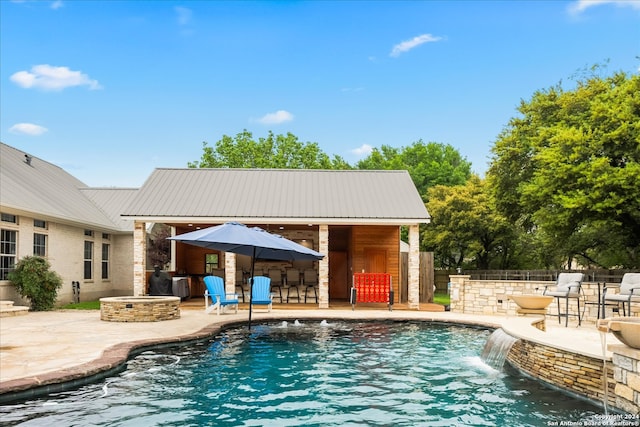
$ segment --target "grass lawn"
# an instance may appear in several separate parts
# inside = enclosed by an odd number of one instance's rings
[[[444,305],[446,306],[450,304],[450,297],[448,293],[435,293],[434,296],[434,303]]]
[[[61,309],[66,309],[89,310],[99,310],[100,308],[100,302],[101,301],[98,300],[94,301],[89,301],[77,303],[72,303],[62,306]]]

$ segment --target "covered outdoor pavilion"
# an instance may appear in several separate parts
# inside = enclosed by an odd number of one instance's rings
[[[404,171],[240,169],[155,169],[122,216],[134,221],[134,295],[144,295],[146,286],[146,261],[147,223],[162,223],[171,226],[173,235],[232,221],[259,227],[298,242],[326,255],[310,267],[318,272],[318,308],[328,308],[331,300],[339,301],[348,299],[353,272],[389,273],[392,277],[396,303],[399,297],[400,259],[400,234],[402,225],[407,227],[409,240],[407,306],[411,309],[419,309],[419,224],[429,222],[430,216],[408,173]],[[172,242],[172,270],[187,275],[201,275],[208,273],[205,256],[214,252]],[[218,268],[223,269],[227,292],[234,292],[238,270],[244,268],[242,257],[229,253],[218,253]],[[287,268],[296,266],[265,261],[264,268]]]

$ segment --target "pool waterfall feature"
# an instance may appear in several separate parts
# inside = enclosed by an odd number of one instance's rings
[[[629,413],[640,417],[640,394],[634,391],[635,378],[640,378],[640,352],[624,345],[609,345],[608,349],[613,353],[613,357],[609,358],[602,356],[580,354],[560,348],[513,337],[515,339],[506,355],[505,364],[527,377],[534,379],[549,387],[580,400],[584,400],[603,408],[603,412]],[[509,340],[498,333],[498,347]]]
[[[489,337],[486,342],[481,355],[482,360],[488,365],[497,370],[502,370],[510,350],[514,344],[518,339],[513,337],[505,332],[502,328],[498,328]]]
[[[503,370],[505,364],[512,348],[519,340],[505,332],[502,328],[497,328],[488,338],[481,355],[481,359],[489,366],[499,371]],[[602,392],[603,396],[601,400],[605,415],[609,413],[609,391],[605,383],[608,374],[606,356],[603,356],[602,371]],[[509,365],[524,374],[539,381],[539,377],[532,375],[532,373],[522,369],[521,365],[517,361],[517,357],[512,357],[511,361],[509,361]],[[540,380],[551,387],[567,393],[577,398],[584,399],[584,397],[576,393],[570,391],[555,382],[551,383],[547,381]],[[589,400],[593,402],[593,399],[586,399]],[[557,356],[558,352],[553,354]],[[550,356],[549,352],[546,356]]]

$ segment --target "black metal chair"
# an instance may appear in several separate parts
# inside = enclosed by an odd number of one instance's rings
[[[271,281],[271,291],[280,299],[280,303],[284,302],[283,301],[282,290],[283,284],[282,271],[279,269],[275,269],[273,268],[268,270],[268,276]],[[275,292],[277,288],[277,293]]]
[[[555,284],[545,286],[543,294],[544,295],[552,296],[556,298],[558,313],[558,320],[561,324],[561,317],[565,316],[565,326],[568,326],[569,308],[569,299],[575,299],[577,303],[577,309],[578,325],[581,325],[580,299],[581,297],[581,284],[584,279],[584,273],[560,273]],[[563,314],[561,311],[560,300],[565,299],[565,310]],[[553,290],[549,290],[549,288],[554,288]]]
[[[607,303],[615,303],[618,307],[621,303],[623,311],[623,316],[627,316],[627,306],[629,315],[631,315],[631,302],[640,302],[640,273],[625,273],[620,284],[606,284],[603,290],[602,305],[603,318],[605,317],[604,313]],[[617,289],[618,293],[609,293],[607,292],[612,289]]]
[[[287,297],[287,303],[294,298],[300,303],[300,287],[301,283],[300,278],[300,271],[294,268],[286,269],[286,275]],[[295,289],[296,295],[292,297],[291,291]]]
[[[316,289],[318,285],[318,275],[315,269],[304,269],[304,286],[305,296],[304,301],[306,304],[310,289],[311,291],[312,289],[314,296],[316,304],[318,301],[318,295]]]
[[[248,292],[248,287],[246,286],[247,284],[245,280],[245,275],[243,271],[241,270],[237,270],[236,273],[236,280],[235,285],[236,291],[242,298],[243,303],[246,302],[245,294]]]

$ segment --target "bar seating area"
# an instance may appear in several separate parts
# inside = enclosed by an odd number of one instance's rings
[[[255,276],[263,276],[271,278],[271,292],[275,303],[318,303],[318,274],[316,270],[312,268],[307,268],[301,269],[293,267],[288,267],[283,270],[278,268],[267,268],[269,269],[257,268],[255,271]],[[236,273],[235,290],[240,300],[244,303],[249,302],[249,283],[250,273],[239,269]],[[193,287],[198,287],[198,282],[202,280],[199,274],[190,278]],[[224,278],[224,270],[219,269],[211,272],[212,275]],[[197,290],[190,295],[197,296]]]

